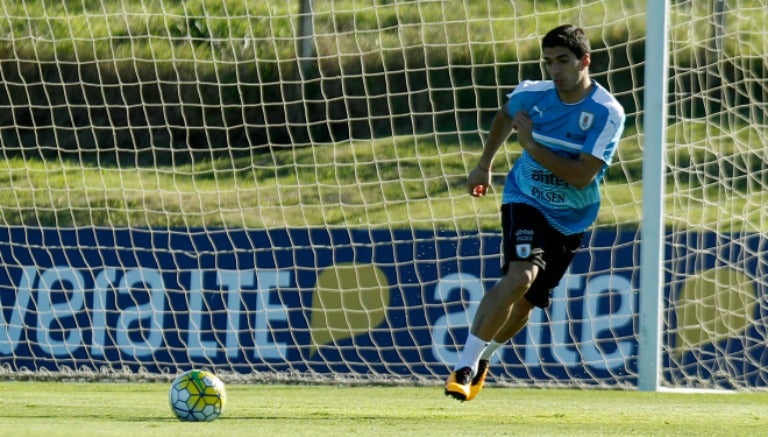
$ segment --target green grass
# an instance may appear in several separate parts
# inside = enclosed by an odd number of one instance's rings
[[[446,138],[435,134],[317,145],[303,148],[278,148],[244,157],[213,157],[177,165],[155,166],[96,166],[64,160],[0,159],[0,222],[8,226],[91,226],[183,228],[209,227],[260,228],[333,226],[461,230],[498,229],[498,209],[505,173],[520,152],[513,139],[496,158],[493,188],[486,199],[473,199],[465,193],[466,173],[472,168],[481,149],[480,138]],[[764,168],[762,137],[755,127],[740,127],[727,132],[709,125],[688,123],[669,126],[669,136],[677,142],[669,147],[667,161],[674,172],[669,174],[666,203],[668,226],[679,228],[760,231],[768,231],[768,217],[764,212],[768,197],[768,172]],[[637,227],[641,216],[642,182],[642,151],[637,133],[630,126],[602,188],[603,202],[596,226]]]
[[[294,55],[293,32],[300,1],[267,1],[205,0],[194,2],[126,2],[118,0],[68,0],[57,2],[4,2],[1,8],[5,19],[0,21],[0,33],[20,39],[13,47],[21,53],[83,62],[118,55],[149,56],[153,58],[189,57],[228,60],[250,55],[259,59],[287,59]],[[369,45],[382,48],[401,47],[404,39],[409,43],[424,40],[456,44],[453,56],[461,55],[462,45],[472,45],[474,50],[485,50],[489,41],[525,38],[563,22],[577,22],[586,27],[599,27],[603,36],[610,40],[630,29],[636,34],[645,27],[645,1],[625,0],[607,5],[603,1],[581,2],[517,1],[513,5],[503,2],[465,1],[463,7],[447,8],[439,2],[432,3],[337,0],[333,2],[319,2],[313,6],[314,22],[320,52],[335,53],[365,52]],[[764,8],[760,0],[740,0],[738,13],[729,14],[726,47],[735,56],[760,56],[765,23],[753,18]],[[711,14],[706,5],[694,5],[673,5],[671,12],[675,38],[680,42],[708,39],[707,29],[712,25],[704,20]],[[357,39],[354,33],[376,31],[378,38]],[[271,44],[245,44],[249,38],[272,39]],[[109,44],[94,45],[89,42],[109,40]],[[497,50],[514,50],[499,44]]]
[[[205,0],[194,2],[123,2],[119,0],[68,0],[57,2],[6,2],[1,6],[5,20],[0,20],[0,33],[14,37],[18,42],[9,47],[23,58],[41,57],[82,62],[132,56],[166,60],[179,58],[230,61],[237,59],[287,60],[295,56],[294,34],[300,1],[267,1]],[[401,49],[404,38],[410,45],[425,40],[433,44],[472,45],[474,50],[493,56],[489,42],[499,38],[525,38],[544,28],[550,28],[562,21],[580,20],[584,25],[601,26],[608,37],[629,27],[641,29],[644,25],[641,5],[630,1],[622,8],[608,8],[597,0],[583,8],[564,8],[546,1],[537,6],[531,1],[518,2],[514,7],[500,2],[468,1],[463,7],[448,8],[439,3],[359,1],[317,2],[312,8],[318,53],[324,56],[345,53],[367,52],[372,49]],[[452,58],[469,56],[465,46],[452,49]],[[499,44],[495,49],[514,55],[515,47]],[[356,38],[356,32],[374,32],[378,37]],[[526,51],[534,51],[537,45],[532,43]],[[531,22],[535,13],[537,25]],[[179,68],[178,64],[165,66]]]
[[[486,199],[474,199],[466,194],[465,180],[482,147],[479,142],[440,140],[434,136],[389,138],[372,141],[347,142],[303,148],[286,148],[235,159],[227,157],[174,166],[141,167],[97,166],[61,160],[8,159],[0,161],[0,221],[6,225],[176,227],[240,227],[251,228],[329,226],[387,227],[464,230],[497,228],[500,197],[506,171],[519,154],[519,147],[512,144],[497,157],[493,193]],[[603,188],[611,206],[603,212],[600,221],[605,224],[637,223],[638,185],[627,182],[639,162],[628,160]],[[627,139],[625,156],[637,156],[630,149],[637,149],[636,134]]]
[[[96,436],[127,435],[144,437],[194,435],[248,436],[261,435],[333,436],[532,435],[540,436],[663,435],[751,436],[761,434],[768,426],[768,397],[763,393],[711,394],[683,394],[593,390],[487,388],[475,401],[462,404],[443,396],[441,387],[364,387],[257,385],[228,385],[228,405],[223,416],[211,423],[181,423],[174,418],[167,403],[167,383],[1,382],[0,387],[0,407],[3,411],[2,430],[4,435],[23,436]]]

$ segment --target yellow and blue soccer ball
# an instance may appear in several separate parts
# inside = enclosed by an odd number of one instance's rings
[[[179,375],[172,383],[169,396],[170,406],[178,418],[183,421],[213,421],[222,414],[226,403],[226,392],[224,384],[217,376],[210,372],[202,370],[190,370]]]

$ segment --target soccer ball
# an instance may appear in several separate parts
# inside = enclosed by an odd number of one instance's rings
[[[226,393],[224,383],[215,374],[202,370],[191,370],[183,373],[176,378],[171,385],[169,396],[170,406],[178,418],[183,421],[211,421],[219,417],[223,410],[226,402]]]

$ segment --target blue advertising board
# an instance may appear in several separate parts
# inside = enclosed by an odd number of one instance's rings
[[[237,372],[292,372],[433,376],[444,375],[455,360],[480,297],[499,277],[500,234],[396,230],[305,229],[262,230],[170,230],[86,228],[62,229],[0,228],[0,363],[7,368],[56,371],[62,368],[110,368],[172,373],[197,365]],[[545,311],[535,310],[527,327],[495,357],[494,376],[522,381],[554,381],[632,385],[636,383],[638,275],[639,243],[636,231],[598,231],[584,238],[590,249],[580,251]],[[669,236],[668,259],[684,260],[667,265],[665,373],[670,378],[721,372],[719,355],[742,365],[728,371],[737,384],[765,386],[765,330],[763,269],[767,265],[761,237],[710,235]],[[708,284],[728,281],[731,286],[722,295],[728,300],[727,313],[706,309]],[[690,253],[674,253],[685,246]]]

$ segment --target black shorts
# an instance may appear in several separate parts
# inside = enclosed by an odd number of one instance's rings
[[[557,286],[567,270],[581,244],[584,234],[565,235],[554,229],[537,208],[524,204],[515,203],[501,205],[501,216],[503,236],[502,243],[502,273],[507,274],[509,261],[528,261],[537,265],[540,270],[531,287],[525,295],[526,299],[536,307],[545,308],[549,306],[550,296],[552,289]]]

